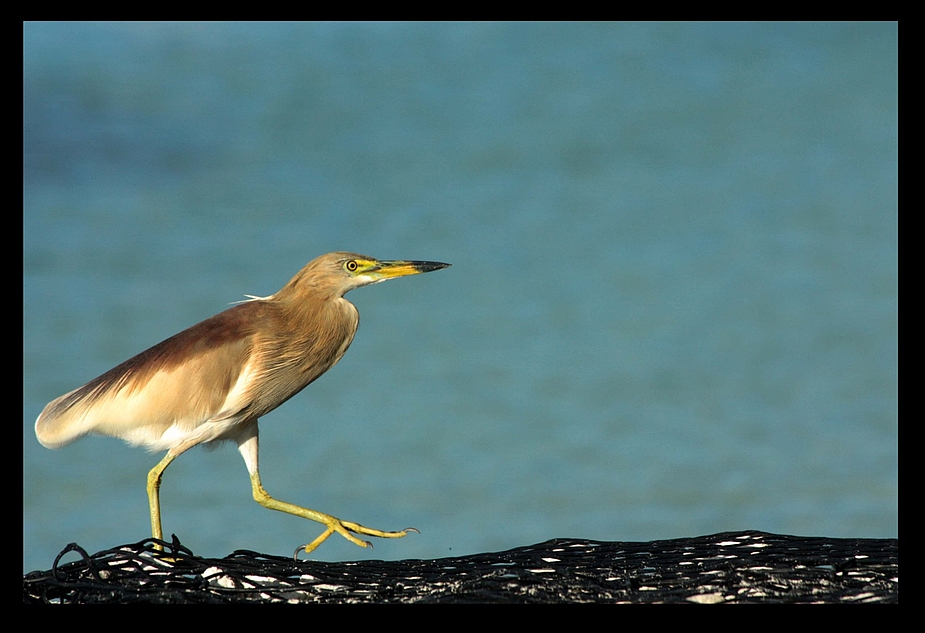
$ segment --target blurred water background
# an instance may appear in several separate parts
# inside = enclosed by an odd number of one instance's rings
[[[47,569],[72,540],[92,552],[149,536],[145,476],[160,458],[110,438],[89,437],[56,452],[40,447],[31,428],[45,403],[247,294],[271,295],[313,257],[332,250],[452,262],[452,268],[352,292],[362,327],[341,364],[261,422],[261,470],[265,487],[276,497],[386,530],[415,525],[422,533],[362,550],[335,536],[313,556],[325,560],[431,558],[505,549],[559,537],[642,541],[742,529],[837,537],[898,536],[898,203],[897,26],[893,24],[760,24],[28,23],[23,25],[23,570]],[[254,504],[244,463],[232,445],[184,454],[165,473],[162,494],[164,529],[202,556],[223,556],[240,547],[283,556],[320,533],[320,527]]]

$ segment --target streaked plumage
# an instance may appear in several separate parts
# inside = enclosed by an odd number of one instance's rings
[[[311,551],[335,530],[359,545],[367,545],[351,532],[384,537],[402,537],[406,532],[384,532],[341,521],[330,516],[273,499],[261,488],[258,471],[257,420],[296,394],[339,361],[353,340],[360,319],[356,308],[342,296],[349,290],[400,276],[437,270],[450,265],[436,262],[380,261],[361,255],[339,252],[321,256],[309,263],[273,296],[244,301],[146,350],[81,387],[50,402],[37,419],[35,429],[38,440],[46,447],[59,448],[88,433],[114,436],[153,451],[168,450],[166,457],[150,472],[148,488],[154,538],[162,539],[158,493],[162,472],[175,457],[195,445],[220,440],[236,441],[250,473],[255,500],[267,507],[325,523],[328,531],[303,549]]]

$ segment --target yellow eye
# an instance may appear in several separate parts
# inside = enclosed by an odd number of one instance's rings
[[[354,272],[358,269],[358,265],[356,261],[352,260],[347,261],[344,266],[346,270],[350,272]]]

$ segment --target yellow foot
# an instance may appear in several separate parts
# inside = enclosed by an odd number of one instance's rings
[[[410,527],[400,531],[389,532],[368,528],[356,523],[340,520],[330,516],[331,522],[323,521],[328,527],[320,536],[310,543],[298,547],[294,553],[294,557],[297,561],[299,554],[302,550],[307,554],[314,550],[330,536],[336,532],[340,534],[349,541],[363,548],[373,548],[373,543],[356,538],[353,533],[382,538],[400,538],[405,536],[410,532],[420,533],[418,529]]]

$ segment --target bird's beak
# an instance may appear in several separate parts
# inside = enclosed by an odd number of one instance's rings
[[[367,273],[381,280],[389,279],[404,276],[424,273],[442,269],[451,266],[450,264],[438,262],[422,261],[412,261],[395,260],[391,261],[379,261],[375,267]]]

